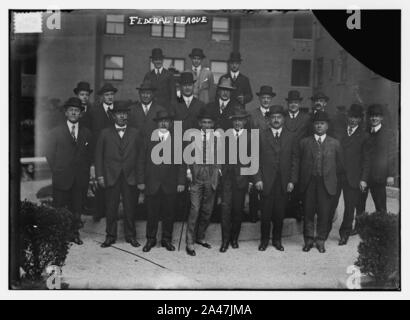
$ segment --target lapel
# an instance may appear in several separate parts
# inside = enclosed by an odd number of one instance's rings
[[[75,143],[71,134],[70,129],[68,126],[66,121],[65,120],[64,127],[64,134],[66,138],[68,143],[73,146],[76,147],[78,143],[79,137],[79,132],[77,138],[77,143]]]
[[[125,149],[127,146],[129,142],[130,138],[130,128],[127,124],[127,127],[123,136],[122,139],[120,138],[118,132],[117,135],[120,139],[120,145],[122,149]]]
[[[273,150],[274,149],[275,151],[275,145],[273,133],[270,127],[268,127],[265,131],[265,133],[267,137],[267,139],[269,143]],[[282,132],[283,134],[283,129]]]
[[[117,147],[121,147],[121,139],[117,131],[116,132],[116,128],[114,124],[111,128],[111,134],[115,143],[119,146]]]
[[[147,121],[148,120],[154,118],[156,114],[156,106],[154,102],[152,102],[151,106],[146,116]],[[143,110],[144,116],[145,114]],[[142,109],[142,104],[141,107]]]

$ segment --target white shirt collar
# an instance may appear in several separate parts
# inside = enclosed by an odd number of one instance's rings
[[[113,104],[109,105],[105,103],[103,103],[103,107],[104,107],[106,113],[108,110],[108,109],[111,110],[113,109]]]
[[[358,127],[358,125],[352,128],[352,132],[351,135],[353,135],[357,129]],[[348,134],[349,132],[349,128],[350,128],[348,125],[347,132]]]
[[[162,140],[166,140],[170,134],[170,133],[167,129],[165,132],[160,130],[159,132],[158,130],[158,134],[161,140],[162,137]]]
[[[234,131],[235,136],[239,136],[243,134],[242,133],[244,132],[244,129],[240,129],[239,131],[234,130]]]
[[[164,68],[162,67],[158,69],[156,68],[154,68],[156,75],[159,71],[160,74],[162,74]]]
[[[183,96],[183,98],[187,106],[189,106],[191,103],[193,99],[193,95],[192,95],[189,97]]]
[[[239,74],[239,71],[235,72],[230,71],[231,78],[233,79],[234,78],[238,78]]]
[[[152,101],[147,105],[145,105],[145,104],[141,102],[141,104],[144,109],[147,108],[148,110],[149,111],[151,107],[152,103]]]
[[[316,135],[318,134],[314,134],[314,137],[317,142],[320,136],[321,139],[322,144],[325,140],[327,135],[325,134],[321,135],[323,136]]]
[[[295,113],[289,112],[290,119],[291,118],[296,118],[298,115],[300,111],[299,110]]]
[[[126,129],[127,127],[127,125],[122,126],[122,127],[118,125],[115,123],[115,128],[118,129]]]
[[[200,73],[202,67],[200,64],[197,68],[196,66],[197,72],[198,73]],[[192,71],[196,72],[195,71],[195,67],[193,66],[192,66]]]
[[[77,137],[78,133],[79,123],[77,122],[78,123],[73,123],[67,120],[67,124],[70,132],[71,132],[73,125],[75,128],[75,133]]]
[[[225,101],[224,101],[221,99],[219,99],[219,106],[221,106],[221,104],[224,104],[224,108],[225,107],[229,104],[230,100],[231,99],[229,99]]]
[[[382,125],[383,124],[380,124],[375,127],[373,127],[372,126],[371,131],[377,132],[381,129]]]
[[[271,128],[271,130],[274,136],[275,135],[277,134],[275,133],[278,133],[280,137],[282,131],[282,127],[278,129]]]
[[[212,133],[208,130],[206,131],[201,130],[201,134],[202,138],[203,138],[205,131],[206,133],[206,140],[209,140],[210,138],[210,134]]]
[[[260,110],[264,116],[266,113],[267,112],[269,111],[269,108],[265,108],[261,106],[260,105]]]

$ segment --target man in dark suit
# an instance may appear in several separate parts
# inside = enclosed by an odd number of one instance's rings
[[[84,109],[79,99],[74,97],[69,99],[64,105],[65,111],[66,122],[51,130],[49,137],[50,140],[46,152],[46,157],[52,173],[53,202],[55,207],[67,207],[73,214],[74,217],[75,229],[81,225],[81,216],[85,194],[87,191],[92,153],[91,142],[92,144],[92,136],[90,130],[79,123],[81,113]],[[83,244],[77,231],[73,238],[73,242],[79,245]]]
[[[288,96],[286,99],[288,108],[285,119],[285,125],[286,129],[294,134],[296,139],[297,143],[303,138],[307,136],[311,123],[309,115],[305,113],[300,111],[301,102],[303,99],[301,96],[299,91],[295,90],[288,91]],[[299,222],[303,216],[303,206],[302,195],[300,194],[298,186],[295,186],[294,190],[290,193],[289,197],[289,201],[287,209],[287,216],[296,218]]]
[[[157,125],[153,119],[154,119],[158,111],[164,111],[165,109],[155,101],[156,88],[149,80],[145,80],[141,85],[142,86],[136,88],[139,92],[140,101],[130,106],[130,109],[128,125],[136,128],[140,130],[143,135],[150,138],[152,131],[156,129]]]
[[[343,221],[339,231],[340,237],[339,245],[346,245],[350,236],[354,219],[354,213],[359,201],[361,193],[367,188],[367,183],[369,172],[369,158],[365,149],[365,145],[369,135],[362,129],[363,116],[363,106],[356,104],[352,104],[348,113],[347,124],[343,133],[336,137],[340,141],[342,149],[344,164],[344,170],[338,173],[338,185],[337,192],[333,200],[332,212],[334,214],[337,208],[342,189],[343,190],[344,206],[344,212]],[[331,231],[332,225],[332,219],[330,219],[330,225],[329,232]]]
[[[249,176],[241,174],[241,168],[245,167],[240,163],[240,152],[245,153],[244,147],[250,150],[251,137],[250,132],[246,132],[246,125],[249,114],[238,105],[230,117],[232,124],[233,130],[230,129],[232,135],[228,142],[232,139],[236,144],[236,152],[231,148],[231,143],[226,143],[225,152],[226,150],[225,163],[222,167],[222,206],[221,217],[222,239],[222,244],[220,248],[220,252],[226,252],[230,242],[233,249],[239,248],[238,241],[241,227],[245,197],[248,190],[250,181]],[[233,153],[236,154],[236,163],[232,164],[228,163],[229,155]]]
[[[236,100],[244,107],[253,99],[252,89],[251,88],[249,78],[241,73],[239,69],[242,61],[241,56],[239,52],[232,52],[228,61],[229,68],[230,72],[224,75],[220,78],[219,83],[220,83],[222,78],[231,78],[232,84],[236,89],[232,93],[232,98]]]
[[[216,101],[210,103],[206,106],[210,112],[214,114],[215,120],[215,129],[220,129],[227,130],[231,126],[231,122],[228,117],[233,113],[234,107],[237,103],[237,101],[231,97],[232,92],[236,89],[233,87],[232,82],[230,78],[222,78],[221,82],[218,84],[217,91],[217,97]]]
[[[276,95],[271,86],[264,85],[260,87],[260,91],[255,94],[258,96],[260,106],[250,112],[250,125],[251,129],[258,129],[260,134],[263,131],[268,129],[269,127],[265,114],[269,111],[273,99]],[[252,186],[249,193],[249,213],[251,222],[258,222],[258,211],[261,205],[260,203],[258,191]]]
[[[297,170],[292,170],[292,165],[297,164],[293,158],[294,140],[294,135],[284,127],[286,113],[281,105],[273,105],[266,114],[269,124],[269,128],[260,132],[260,161],[259,170],[255,178],[255,186],[257,190],[263,194],[263,206],[261,220],[261,242],[259,248],[260,251],[265,251],[268,247],[271,225],[273,221],[272,244],[278,251],[285,251],[281,241],[282,235],[283,222],[285,215],[288,198],[288,193],[292,192],[297,181]]]
[[[154,101],[160,105],[164,108],[168,110],[175,103],[176,97],[176,92],[175,81],[173,73],[163,67],[164,56],[160,48],[154,48],[150,57],[152,62],[154,66],[154,69],[146,74],[143,81],[149,80],[152,84],[156,90],[156,93]]]
[[[109,83],[105,83],[97,93],[100,97],[101,101],[97,103],[92,107],[90,111],[91,129],[93,137],[93,147],[95,147],[96,143],[101,132],[104,128],[110,127],[114,125],[114,123],[111,112],[114,106],[114,97],[117,90],[113,85]],[[96,166],[92,165],[91,170],[91,179],[96,187],[95,194],[95,198],[96,208],[94,214],[94,221],[99,222],[101,218],[106,216],[105,197],[104,190],[98,187],[98,185],[95,179],[95,167]]]
[[[301,140],[298,148],[296,148],[296,158],[297,164],[293,165],[291,170],[298,170],[300,165],[300,170],[299,183],[300,189],[304,194],[304,234],[305,244],[303,248],[304,253],[310,251],[314,244],[315,240],[315,217],[317,214],[316,237],[316,246],[320,253],[325,253],[325,242],[327,239],[329,231],[329,221],[332,216],[332,200],[337,191],[337,177],[338,167],[343,168],[342,150],[339,141],[327,134],[329,118],[327,113],[319,110],[314,114],[313,119],[314,134]]]
[[[328,112],[328,107],[327,107],[329,99],[327,95],[322,92],[317,92],[310,98],[312,102],[312,109],[310,115],[311,120],[313,119],[315,114],[319,111],[326,112]],[[328,115],[329,120],[328,123],[328,128],[327,132],[330,136],[334,137],[334,119]],[[315,132],[313,125],[311,125],[308,129],[307,135],[312,136]]]
[[[126,103],[114,105],[112,113],[114,119],[115,125],[104,129],[99,136],[96,147],[95,156],[95,163],[97,180],[100,187],[105,189],[106,205],[107,210],[106,231],[106,238],[101,247],[105,248],[110,246],[116,242],[117,234],[117,215],[121,196],[124,210],[124,218],[125,240],[134,247],[140,246],[136,239],[135,221],[134,220],[135,201],[138,197],[137,188],[137,182],[142,180],[139,176],[143,174],[139,166],[138,156],[143,144],[143,137],[141,133],[138,129],[127,126],[129,107]],[[139,186],[140,190],[144,188]]]
[[[387,211],[386,198],[386,186],[394,186],[395,178],[398,174],[398,154],[396,138],[394,132],[385,126],[383,122],[383,107],[378,104],[373,104],[368,107],[368,117],[370,124],[369,140],[367,140],[366,147],[370,161],[370,167],[368,181],[368,187],[365,191],[360,201],[359,212],[364,213],[369,189],[375,204],[376,211]]]
[[[91,95],[93,91],[90,87],[90,83],[82,81],[77,84],[76,88],[73,89],[74,94],[80,99],[81,103],[84,108],[84,110],[80,119],[80,124],[81,124],[91,130],[91,115],[90,117],[91,109],[91,105],[89,101],[90,95]]]
[[[156,244],[158,225],[159,221],[162,215],[162,238],[161,245],[169,251],[176,251],[172,243],[172,236],[175,211],[175,201],[177,193],[183,192],[185,188],[186,170],[184,165],[175,163],[173,142],[175,138],[172,131],[172,123],[174,116],[167,111],[158,111],[154,120],[157,124],[158,130],[155,131],[155,141],[148,137],[145,138],[145,144],[143,150],[140,154],[140,167],[144,173],[143,180],[138,183],[143,184],[145,192],[148,216],[147,221],[146,232],[147,242],[143,249],[144,252],[149,252]],[[163,145],[160,150],[158,148],[160,143]],[[159,164],[153,162],[158,160]]]

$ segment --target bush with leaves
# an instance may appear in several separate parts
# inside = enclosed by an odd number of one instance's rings
[[[383,287],[398,288],[400,284],[399,269],[399,215],[382,212],[376,212],[372,214],[365,213],[358,218],[358,230],[361,240],[358,248],[359,258],[354,264],[360,268],[362,273],[374,278],[374,285]]]
[[[56,209],[49,205],[45,204],[38,205],[28,201],[21,202],[20,212],[21,248],[21,266],[25,273],[25,277],[30,280],[40,280],[46,267],[50,265],[63,266],[68,252],[73,234],[76,230],[73,230],[73,214],[65,208],[60,208]]]

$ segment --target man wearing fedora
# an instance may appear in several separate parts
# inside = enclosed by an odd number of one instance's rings
[[[195,160],[193,164],[188,165],[187,173],[187,177],[190,182],[190,190],[191,208],[188,217],[186,239],[186,251],[188,255],[195,256],[196,254],[194,247],[195,243],[204,247],[210,249],[211,245],[205,242],[205,233],[209,225],[214,205],[216,192],[219,182],[219,177],[221,174],[221,165],[217,164],[217,137],[213,133],[214,124],[216,120],[214,114],[208,108],[204,108],[199,111],[198,118],[200,130],[200,138],[193,139],[193,143],[195,147]]]
[[[360,198],[359,212],[361,213],[365,211],[366,202],[369,189],[375,205],[376,211],[387,212],[386,197],[386,186],[393,186],[395,182],[395,178],[398,174],[398,154],[396,137],[394,133],[391,129],[387,128],[383,121],[384,119],[384,113],[383,106],[379,104],[373,104],[368,107],[367,114],[370,125],[369,134],[369,139],[367,140],[366,147],[370,161],[370,166],[368,180],[368,187]]]
[[[299,186],[304,195],[304,238],[305,244],[303,248],[303,252],[308,252],[313,248],[315,241],[317,249],[321,253],[326,253],[325,242],[328,239],[330,219],[332,218],[332,199],[336,195],[338,182],[337,177],[337,172],[343,171],[343,160],[341,147],[339,141],[327,134],[329,118],[326,112],[319,110],[314,114],[312,119],[314,130],[314,134],[302,139],[299,144],[299,148],[296,148],[296,164],[292,166],[292,170],[298,170],[300,164]],[[316,232],[315,229],[315,216],[317,215]]]
[[[241,56],[239,52],[232,52],[228,60],[229,69],[229,73],[222,76],[219,81],[220,82],[222,78],[231,78],[232,84],[236,89],[232,92],[232,98],[236,99],[241,105],[245,107],[247,103],[249,103],[253,98],[252,90],[250,84],[249,78],[241,73],[239,69],[241,64],[242,60]]]
[[[342,149],[344,164],[344,170],[338,173],[338,186],[336,195],[333,200],[332,212],[335,214],[341,193],[343,189],[344,209],[343,221],[339,231],[340,237],[339,245],[346,245],[352,232],[355,210],[358,205],[361,193],[366,190],[369,173],[369,158],[365,148],[365,145],[369,136],[363,129],[362,125],[364,115],[362,106],[358,104],[352,104],[348,112],[347,119],[347,124],[343,133],[336,137],[340,142]],[[330,227],[329,232],[332,227],[332,219],[330,219]]]
[[[215,91],[214,77],[212,72],[210,68],[202,66],[202,62],[205,57],[202,49],[198,48],[193,48],[189,56],[192,62],[192,67],[191,71],[194,77],[195,82],[194,85],[194,96],[205,104],[207,104],[214,99]]]
[[[139,95],[140,101],[130,106],[129,125],[134,127],[140,130],[144,136],[150,137],[153,130],[157,129],[157,125],[153,119],[154,119],[158,111],[164,111],[165,109],[155,101],[156,88],[150,80],[144,80],[144,82],[138,87],[135,89],[139,90]]]
[[[245,197],[248,190],[250,181],[249,176],[241,174],[241,168],[246,167],[240,163],[240,152],[245,152],[240,150],[240,146],[246,146],[248,151],[250,150],[251,137],[250,132],[246,132],[246,127],[249,116],[249,114],[238,104],[233,113],[229,118],[232,122],[232,132],[234,140],[236,144],[236,151],[229,149],[232,144],[226,143],[225,149],[226,153],[225,158],[225,163],[222,167],[222,177],[221,181],[222,187],[221,223],[222,233],[222,243],[219,252],[225,253],[229,247],[229,243],[235,249],[239,248],[238,240],[241,228]],[[229,156],[232,152],[236,152],[236,163],[232,164],[228,162]]]
[[[115,124],[102,130],[97,142],[95,154],[95,167],[97,179],[99,186],[105,190],[106,212],[106,238],[101,247],[105,248],[110,246],[116,242],[117,234],[117,219],[120,197],[122,198],[124,213],[124,218],[125,240],[134,247],[138,247],[141,245],[137,242],[134,216],[134,212],[136,205],[135,199],[138,199],[137,185],[142,179],[137,177],[143,174],[139,166],[138,157],[143,145],[143,137],[141,132],[137,129],[127,125],[129,109],[128,103],[117,103],[112,110],[112,114]]]
[[[272,105],[272,101],[276,94],[271,86],[264,85],[260,87],[260,90],[256,94],[259,100],[259,107],[255,109],[250,112],[250,127],[253,129],[258,129],[260,133],[265,130],[269,128],[265,115],[269,110],[270,106]],[[251,222],[258,222],[258,211],[261,205],[259,198],[259,194],[257,190],[252,186],[249,193],[249,213]]]
[[[166,248],[169,251],[176,251],[172,243],[172,236],[175,213],[174,207],[177,193],[183,193],[185,188],[186,172],[185,165],[174,163],[174,136],[172,126],[174,115],[164,110],[158,111],[153,120],[157,125],[158,130],[155,131],[155,141],[149,137],[145,137],[145,142],[144,147],[139,157],[140,167],[143,173],[139,178],[144,180],[138,181],[139,185],[143,185],[144,192],[146,197],[147,211],[148,216],[147,221],[146,232],[147,242],[142,250],[147,253],[156,245],[158,225],[159,220],[162,218],[162,237],[161,246]],[[169,161],[165,161],[159,164],[155,163],[152,155],[160,143],[164,145],[157,156],[164,159],[170,157]],[[169,152],[169,155],[164,155],[164,152]]]
[[[268,248],[271,226],[273,222],[272,243],[275,248],[280,251],[285,251],[282,242],[282,234],[283,222],[285,215],[288,197],[288,193],[292,192],[297,181],[298,177],[298,170],[292,167],[298,163],[294,160],[295,146],[295,135],[286,129],[284,125],[286,113],[282,105],[273,105],[265,115],[270,128],[260,131],[260,145],[259,149],[260,155],[260,161],[259,170],[255,177],[255,188],[262,193],[263,199],[261,222],[261,242],[259,247],[259,251],[264,251]]]
[[[285,119],[285,123],[284,125],[288,131],[292,132],[295,136],[297,143],[303,138],[307,136],[311,125],[310,117],[307,113],[300,111],[301,104],[302,98],[299,91],[295,90],[288,91],[288,96],[286,99],[288,108]],[[297,220],[301,220],[303,216],[303,212],[302,197],[297,186],[295,186],[294,191],[290,193],[289,202],[287,208],[287,216],[296,218]]]
[[[231,95],[235,89],[230,78],[222,78],[217,88],[217,99],[206,106],[211,113],[213,113],[216,120],[215,125],[215,129],[221,129],[226,130],[231,127],[231,122],[228,117],[233,113],[234,108],[238,103]]]
[[[76,88],[73,89],[74,94],[80,99],[81,103],[84,108],[84,110],[80,119],[80,123],[86,127],[90,129],[91,129],[91,119],[90,112],[91,104],[89,101],[90,96],[93,91],[90,86],[91,85],[87,82],[82,81],[78,83],[77,84]]]
[[[105,83],[97,93],[99,94],[100,100],[90,111],[91,129],[93,137],[93,147],[95,147],[97,141],[100,134],[102,130],[108,127],[111,127],[114,123],[111,112],[114,106],[114,97],[117,90],[111,83]],[[96,210],[94,214],[94,221],[98,222],[102,217],[106,216],[105,197],[104,192],[97,184],[97,188],[95,192],[95,196]],[[96,166],[92,165],[91,176],[91,180],[95,181],[95,167]]]
[[[197,117],[200,110],[206,105],[195,96],[194,95],[194,83],[196,82],[192,73],[190,72],[182,72],[180,78],[181,99],[174,104],[173,110],[175,114],[175,120],[182,121],[182,125],[184,133],[187,129],[198,128],[198,122]]]
[[[79,98],[74,97],[69,99],[64,105],[65,111],[66,122],[52,129],[49,135],[49,140],[46,152],[46,157],[52,173],[53,202],[55,207],[66,207],[73,213],[74,219],[74,229],[78,229],[81,225],[81,214],[89,180],[90,168],[92,157],[92,135],[89,129],[82,125],[79,121],[84,108]],[[73,242],[79,245],[83,243],[80,238],[77,230],[73,236]]]
[[[154,69],[146,74],[144,78],[144,82],[148,80],[153,86],[156,89],[154,101],[164,108],[169,110],[175,102],[176,98],[176,92],[175,81],[173,73],[168,70],[164,68],[163,64],[165,56],[163,54],[162,49],[158,48],[154,48],[150,57],[151,61],[154,66]]]

